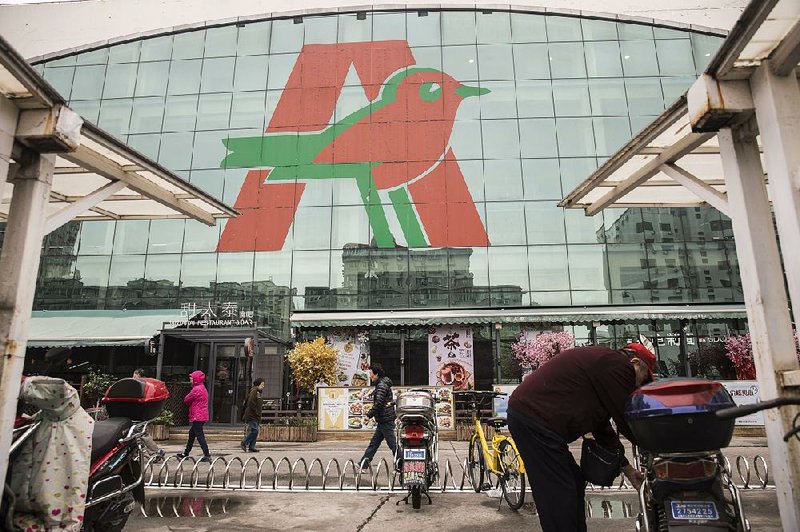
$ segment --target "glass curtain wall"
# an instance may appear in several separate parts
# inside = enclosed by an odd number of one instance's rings
[[[729,220],[711,208],[610,210],[593,217],[557,207],[558,200],[688,88],[721,43],[722,37],[632,23],[551,15],[463,10],[333,14],[228,25],[148,38],[56,59],[35,66],[80,114],[201,188],[243,211],[242,220],[210,228],[193,221],[174,220],[70,223],[48,236],[45,243],[35,309],[179,308],[183,304],[235,302],[239,309],[255,310],[265,328],[288,338],[288,315],[294,309],[317,310],[741,302],[742,294]]]

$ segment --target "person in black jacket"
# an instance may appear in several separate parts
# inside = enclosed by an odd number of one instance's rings
[[[240,446],[244,452],[258,452],[255,446],[262,414],[262,399],[260,395],[265,386],[265,382],[263,378],[256,378],[246,400],[242,419],[247,425],[248,433],[241,442]]]
[[[377,425],[375,432],[360,462],[362,472],[368,472],[370,464],[384,438],[394,457],[396,453],[396,441],[394,421],[396,417],[393,401],[392,382],[386,375],[382,365],[374,362],[370,367],[370,377],[372,381],[376,381],[373,406],[366,414],[367,418],[375,418]]]

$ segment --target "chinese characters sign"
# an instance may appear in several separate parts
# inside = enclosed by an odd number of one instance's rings
[[[473,342],[472,331],[469,327],[453,326],[430,327],[428,337],[429,375],[429,384],[437,386],[452,386],[456,390],[466,390],[474,388],[474,377]]]
[[[214,302],[208,301],[199,305],[195,302],[181,304],[180,319],[170,323],[175,326],[184,325],[188,327],[255,327],[255,313],[251,310],[240,309],[237,302]]]

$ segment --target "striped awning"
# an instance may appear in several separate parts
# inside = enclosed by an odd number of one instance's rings
[[[655,320],[699,320],[746,319],[744,305],[726,305],[615,306],[570,308],[560,307],[536,307],[513,309],[467,309],[375,311],[309,312],[294,312],[290,318],[291,327],[299,328],[375,327],[420,326],[458,324],[533,323],[546,323],[637,322]]]

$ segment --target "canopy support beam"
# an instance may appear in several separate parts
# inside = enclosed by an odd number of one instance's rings
[[[213,216],[200,208],[185,200],[177,198],[174,194],[135,174],[124,171],[121,165],[114,163],[88,148],[81,146],[76,151],[61,155],[66,159],[110,179],[114,179],[125,182],[132,190],[143,194],[162,204],[178,211],[191,218],[196,219],[210,226],[215,225],[216,221]]]
[[[0,388],[3,392],[3,400],[0,404],[0,478],[6,478],[10,448],[23,369],[27,340],[27,332],[34,296],[41,252],[45,219],[56,155],[43,155],[30,151],[25,154],[25,161],[15,175],[13,193],[5,236],[0,256],[0,355]]]
[[[713,137],[714,133],[690,133],[674,144],[665,149],[660,155],[649,162],[615,187],[598,200],[585,209],[586,216],[593,216],[612,204],[632,190],[658,173],[661,166],[667,163],[675,161]]]
[[[660,167],[661,172],[667,175],[724,214],[730,217],[730,213],[726,194],[721,192],[710,186],[689,172],[673,163],[668,163]]]
[[[126,188],[127,184],[121,181],[118,181],[109,183],[97,190],[48,217],[44,232],[45,236],[85,212],[94,208],[100,203],[112,195]]]
[[[771,210],[754,127],[749,122],[742,127],[721,129],[718,135],[740,270],[760,393],[764,400],[774,399],[784,394],[779,377],[787,357],[795,357],[795,348],[776,235],[773,227]],[[800,518],[800,450],[794,440],[784,444],[783,435],[791,425],[797,409],[785,408],[764,411],[765,425],[773,468],[782,523],[785,530],[795,530]]]
[[[0,198],[3,198],[3,192],[8,176],[18,119],[19,111],[17,107],[7,98],[0,94]]]

